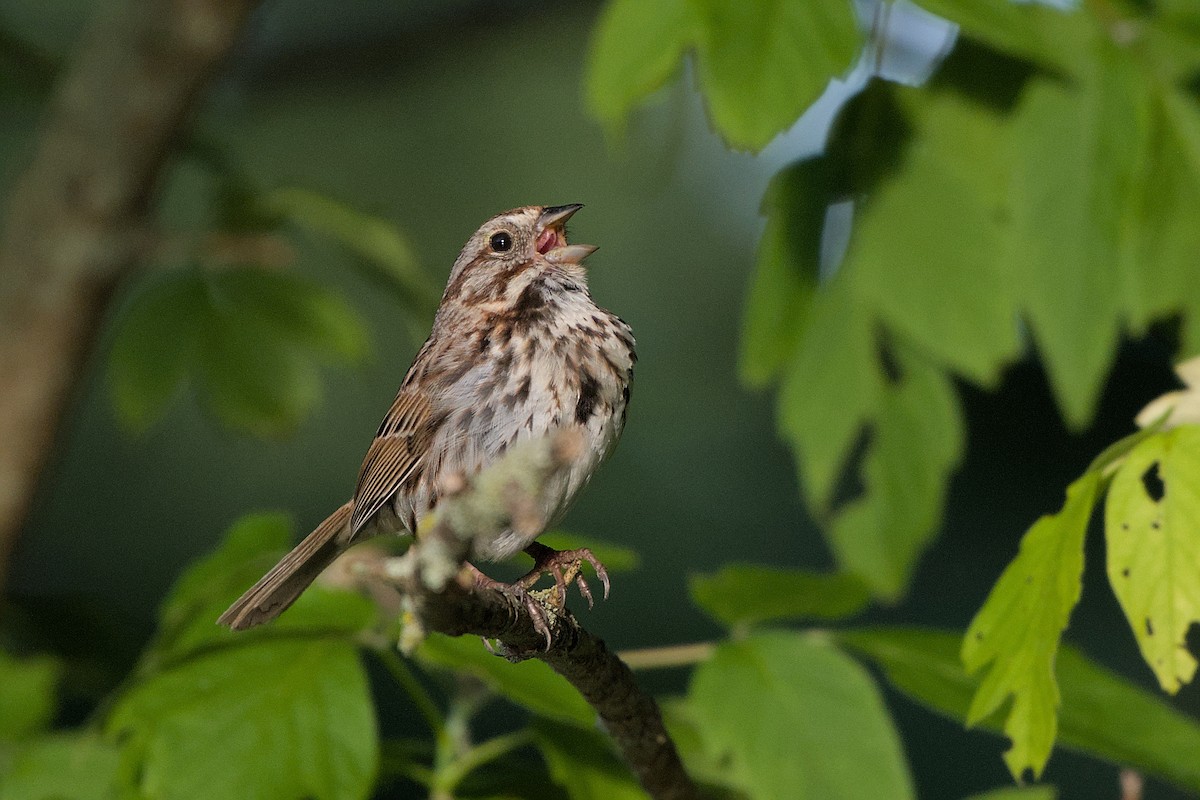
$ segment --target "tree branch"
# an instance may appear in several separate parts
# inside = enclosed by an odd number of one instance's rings
[[[116,5],[99,3],[97,15],[60,82],[48,111],[33,159],[10,196],[0,249],[0,425],[0,586],[4,581],[11,552],[29,509],[35,488],[99,330],[105,309],[118,280],[136,266],[159,174],[197,99],[234,41],[255,0],[129,0]]]
[[[552,603],[544,607],[552,638],[549,648],[528,608],[508,593],[495,589],[477,587],[471,574],[463,569],[463,562],[489,538],[508,528],[532,538],[542,529],[538,499],[548,484],[578,456],[583,441],[576,432],[564,431],[544,440],[526,443],[477,476],[470,485],[462,481],[450,489],[404,556],[361,565],[367,576],[398,588],[414,623],[408,625],[400,645],[407,650],[414,650],[428,630],[453,636],[474,635],[497,641],[499,653],[513,661],[538,657],[567,679],[593,707],[643,787],[655,800],[690,800],[699,794],[685,771],[655,701],[638,686],[632,672],[600,639],[583,628],[569,611]]]

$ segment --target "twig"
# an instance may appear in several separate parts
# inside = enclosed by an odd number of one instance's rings
[[[1119,782],[1121,790],[1121,800],[1142,800],[1144,784],[1144,780],[1139,772],[1127,768],[1121,770],[1119,774]]]
[[[10,554],[29,509],[37,483],[100,328],[104,311],[119,280],[136,264],[159,174],[199,95],[230,48],[255,0],[129,0],[116,4],[96,4],[97,15],[56,89],[34,156],[10,196],[0,244],[0,482],[0,585],[4,580]]]
[[[279,233],[258,231],[246,232],[206,231],[170,233],[159,231],[147,231],[141,241],[137,255],[141,262],[173,264],[200,262],[211,270],[249,265],[268,270],[280,270],[293,264],[296,259],[295,248]]]
[[[688,666],[693,666],[710,658],[716,650],[716,644],[712,642],[698,642],[686,644],[674,645],[625,651],[618,655],[632,670],[658,669]]]
[[[567,679],[595,709],[602,723],[646,791],[657,800],[689,800],[699,795],[684,769],[654,700],[639,687],[630,669],[599,638],[583,629],[569,610],[546,607],[545,614],[552,635],[549,648],[530,611],[510,594],[496,589],[477,587],[469,572],[462,569],[463,562],[490,537],[506,529],[537,532],[545,521],[536,517],[537,499],[547,484],[577,456],[581,445],[578,434],[563,432],[548,439],[519,446],[468,485],[463,481],[443,499],[430,525],[424,526],[407,554],[371,568],[374,578],[386,581],[401,591],[411,620],[401,646],[413,649],[427,630],[454,636],[473,635],[496,641],[499,652],[512,661],[538,657]]]

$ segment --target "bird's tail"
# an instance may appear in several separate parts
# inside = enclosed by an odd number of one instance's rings
[[[287,609],[316,578],[349,545],[348,527],[354,505],[351,500],[336,510],[223,613],[217,622],[234,630],[242,630],[271,621]]]

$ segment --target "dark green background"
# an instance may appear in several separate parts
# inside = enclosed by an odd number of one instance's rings
[[[638,549],[644,561],[639,572],[617,576],[612,597],[584,619],[618,649],[684,642],[720,634],[687,600],[686,577],[735,560],[825,567],[828,552],[799,503],[790,455],[773,433],[771,397],[743,391],[735,377],[740,309],[761,223],[756,206],[779,162],[728,152],[706,125],[702,106],[687,76],[638,116],[624,143],[608,142],[582,109],[580,86],[597,3],[434,2],[267,2],[197,120],[198,129],[227,146],[235,161],[265,186],[297,185],[320,191],[397,222],[439,284],[465,238],[490,215],[516,205],[584,202],[571,236],[602,247],[589,262],[594,297],[632,323],[640,357],[626,437],[571,513],[566,528]],[[417,346],[399,306],[361,279],[334,247],[306,241],[296,270],[342,289],[369,320],[373,355],[359,368],[327,370],[325,402],[292,438],[263,442],[222,430],[185,397],[146,435],[122,431],[104,394],[102,342],[18,554],[12,589],[23,607],[100,661],[120,661],[150,629],[154,605],[185,564],[211,547],[231,521],[254,509],[286,509],[305,532],[349,495],[362,453]],[[1129,431],[1131,417],[1145,401],[1170,387],[1170,330],[1125,346],[1093,430],[1075,437],[1064,432],[1037,364],[1018,365],[995,395],[964,386],[971,450],[954,484],[942,538],[921,564],[911,601],[871,613],[871,619],[964,627],[1036,515],[1058,508],[1064,487],[1105,444]],[[954,798],[1007,782],[1000,738],[970,733],[889,694],[923,798]],[[1086,593],[1068,635],[1094,658],[1152,685],[1099,568],[1103,544],[1091,537]],[[67,53],[87,9],[86,3],[0,0],[0,24],[53,54]],[[0,176],[7,183],[27,155],[39,106],[15,84],[4,88],[0,118]],[[1046,774],[1066,798],[1116,797],[1116,768],[1057,752]],[[164,216],[180,229],[201,224],[196,170],[180,168],[165,187]],[[646,676],[662,692],[681,687],[685,673]],[[1200,712],[1200,692],[1190,686],[1180,696],[1181,706]],[[1177,796],[1152,784],[1147,798]]]

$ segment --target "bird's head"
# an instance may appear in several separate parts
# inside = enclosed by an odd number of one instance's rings
[[[592,245],[567,243],[566,221],[581,208],[581,203],[561,206],[527,206],[502,213],[488,220],[465,244],[452,269],[443,301],[474,305],[512,302],[535,280],[549,274],[566,284],[584,288],[587,276],[581,262],[598,248]]]

